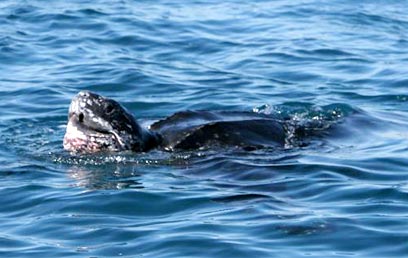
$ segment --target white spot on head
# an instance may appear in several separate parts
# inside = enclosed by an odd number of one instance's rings
[[[88,96],[89,94],[89,92],[85,90],[81,91],[80,91],[78,95],[81,96]]]

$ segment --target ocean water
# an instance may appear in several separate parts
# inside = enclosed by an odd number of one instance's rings
[[[0,7],[0,257],[376,257],[408,257],[408,1],[301,0],[297,1],[270,0],[182,1],[86,0],[22,1],[2,0]],[[318,121],[332,126],[304,145],[277,150],[246,151],[230,149],[168,153],[158,150],[139,154],[123,153],[80,156],[67,153],[61,148],[70,100],[79,90],[90,90],[117,100],[125,106],[145,125],[181,110],[232,110],[284,114],[296,121]]]

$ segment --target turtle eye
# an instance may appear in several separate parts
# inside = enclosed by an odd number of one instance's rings
[[[106,107],[106,113],[108,114],[112,113],[114,108],[112,104],[108,104]]]
[[[84,119],[84,114],[82,113],[81,112],[78,116],[78,121],[81,123],[83,123]]]

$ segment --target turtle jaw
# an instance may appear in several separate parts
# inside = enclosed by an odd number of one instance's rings
[[[123,149],[119,141],[115,135],[107,131],[99,130],[94,129],[83,125],[76,122],[75,118],[71,118],[67,125],[66,132],[64,137],[63,144],[64,149],[72,153],[94,153],[104,151],[119,151]]]

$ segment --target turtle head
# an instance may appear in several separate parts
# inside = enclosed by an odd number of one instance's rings
[[[69,108],[68,121],[63,143],[64,148],[70,152],[91,153],[102,151],[123,151],[127,150],[138,151],[142,151],[146,150],[146,143],[151,135],[148,131],[140,127],[133,116],[122,106],[116,101],[88,91],[80,91],[72,100]]]

